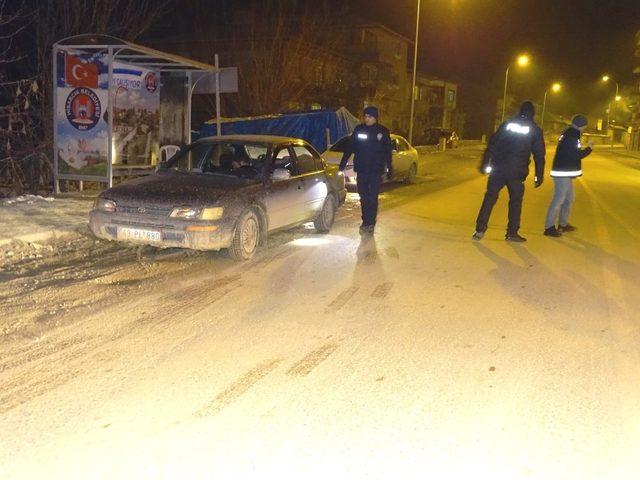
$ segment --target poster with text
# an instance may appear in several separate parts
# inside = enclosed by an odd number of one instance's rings
[[[56,92],[57,107],[55,116],[57,168],[59,174],[105,177],[107,172],[108,152],[108,126],[107,119],[108,89],[108,56],[104,54],[89,54],[68,50],[59,50],[56,56],[57,67]]]
[[[156,71],[114,61],[113,68],[113,85],[114,117],[113,128],[114,148],[113,163],[131,166],[147,166],[156,164],[159,153],[159,134],[160,78]]]

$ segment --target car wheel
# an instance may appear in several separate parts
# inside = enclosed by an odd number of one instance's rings
[[[238,221],[231,244],[228,250],[229,254],[234,260],[243,261],[251,259],[254,255],[260,242],[260,223],[256,213],[252,210],[248,210],[243,213]]]
[[[410,184],[414,182],[417,174],[417,165],[413,162],[405,178],[404,182],[408,184]]]
[[[335,218],[336,206],[335,197],[330,193],[326,198],[322,209],[319,215],[314,222],[314,225],[317,232],[322,233],[328,233],[333,225]]]

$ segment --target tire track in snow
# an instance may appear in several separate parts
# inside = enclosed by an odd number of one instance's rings
[[[266,361],[249,370],[241,376],[223,391],[216,396],[212,401],[193,414],[195,417],[200,418],[216,414],[233,403],[245,394],[261,380],[278,367],[282,360],[280,359],[276,359]]]
[[[336,351],[339,346],[339,343],[332,342],[324,345],[308,354],[295,364],[287,371],[287,374],[293,376],[306,376]]]
[[[0,372],[5,373],[0,399],[0,413],[5,412],[63,385],[84,372],[82,365],[89,355],[99,353],[114,347],[115,342],[140,333],[145,330],[158,334],[181,322],[187,321],[210,305],[222,299],[228,294],[242,285],[239,281],[242,276],[238,274],[220,278],[210,283],[206,282],[201,285],[184,287],[167,296],[152,311],[123,324],[115,331],[104,335],[86,338],[78,337],[67,339],[62,331],[59,339],[53,338],[49,341],[36,344],[33,348],[22,349],[7,362],[0,364]],[[73,375],[67,374],[74,371]]]
[[[394,284],[393,282],[387,282],[380,284],[375,288],[371,294],[371,297],[376,298],[385,298],[390,292]]]
[[[359,289],[359,286],[352,286],[342,291],[337,297],[336,296],[333,300],[328,306],[327,311],[335,311],[339,310],[346,305],[351,298],[356,294]]]

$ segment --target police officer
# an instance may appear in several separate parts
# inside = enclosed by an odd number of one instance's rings
[[[577,115],[572,118],[572,123],[563,133],[560,137],[550,174],[553,179],[555,187],[553,197],[547,213],[544,235],[552,237],[560,237],[563,232],[570,232],[577,229],[569,223],[569,217],[572,204],[574,200],[573,180],[582,175],[581,161],[592,152],[592,143],[588,142],[587,147],[583,149],[581,143],[581,134],[587,125],[587,118],[583,115]],[[557,228],[556,220],[559,220]]]
[[[339,168],[343,172],[350,157],[354,153],[354,170],[357,174],[357,187],[361,202],[362,216],[362,224],[360,228],[361,233],[373,233],[375,228],[378,206],[378,197],[384,173],[386,168],[388,179],[392,178],[392,143],[388,129],[378,123],[379,113],[377,107],[369,106],[364,109],[364,123],[357,126],[354,130],[347,144]]]
[[[504,122],[491,138],[483,157],[480,167],[481,173],[489,175],[486,193],[476,221],[476,229],[472,239],[477,240],[482,239],[486,231],[491,212],[498,198],[499,192],[506,186],[509,193],[509,203],[508,224],[505,240],[515,242],[523,242],[527,240],[518,234],[524,191],[524,182],[529,173],[530,156],[533,152],[535,164],[535,187],[538,188],[543,182],[545,159],[545,145],[542,131],[533,120],[535,112],[534,105],[527,101],[521,105],[519,115]]]

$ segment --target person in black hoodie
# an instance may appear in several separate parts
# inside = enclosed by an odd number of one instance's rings
[[[519,230],[523,196],[525,190],[524,183],[529,173],[530,158],[532,153],[535,161],[535,187],[538,188],[543,182],[545,159],[545,146],[542,131],[533,120],[535,112],[533,104],[527,101],[522,104],[519,115],[504,122],[490,140],[480,165],[480,172],[489,175],[486,193],[476,221],[476,230],[472,237],[475,241],[482,239],[488,226],[488,221],[500,191],[506,186],[510,196],[508,218],[509,220],[505,240],[515,242],[526,242],[525,238],[519,235]]]
[[[550,174],[554,181],[555,188],[553,197],[546,216],[544,236],[560,237],[563,232],[570,232],[577,229],[568,222],[574,197],[573,180],[582,175],[581,161],[592,152],[592,142],[588,143],[587,147],[583,149],[581,145],[581,132],[587,127],[587,118],[583,115],[576,115],[572,120],[572,124],[566,129],[560,137]],[[556,228],[556,220],[558,220],[558,225]]]
[[[363,223],[360,227],[360,233],[373,233],[377,219],[378,199],[383,175],[386,169],[388,178],[392,178],[392,152],[393,148],[389,130],[378,122],[379,114],[378,109],[373,106],[369,106],[364,109],[364,122],[355,128],[347,144],[339,168],[341,172],[345,170],[349,156],[354,155],[354,170],[357,174],[357,188],[360,197]]]

